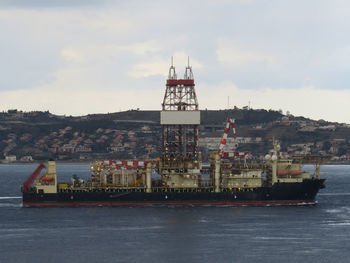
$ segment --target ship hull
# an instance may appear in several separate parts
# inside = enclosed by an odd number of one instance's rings
[[[47,194],[31,192],[23,192],[23,207],[47,207],[112,206],[196,206],[262,206],[285,205],[311,205],[316,204],[315,198],[319,190],[324,187],[324,179],[307,179],[302,182],[296,183],[277,183],[271,187],[263,187],[251,189],[233,189],[217,193],[201,189],[184,190],[172,189],[164,189],[160,191],[154,191],[150,193],[136,191],[117,189],[112,189],[101,191],[87,191],[61,192],[53,194]]]

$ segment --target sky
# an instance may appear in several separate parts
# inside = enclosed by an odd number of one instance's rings
[[[172,56],[178,77],[183,76],[189,55],[195,79],[197,95],[201,109],[223,109],[250,105],[254,109],[270,109],[288,111],[293,115],[325,120],[350,123],[350,1],[330,0],[202,0],[195,1],[135,0],[122,1],[93,0],[0,0],[0,111],[15,109],[26,111],[43,110],[62,115],[81,115],[122,111],[138,108],[142,110],[160,110],[165,88],[165,84]]]

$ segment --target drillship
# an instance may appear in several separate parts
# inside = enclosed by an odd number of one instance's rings
[[[246,160],[247,153],[235,152],[225,152],[228,131],[233,128],[235,140],[235,124],[233,119],[228,119],[218,151],[210,154],[208,165],[202,165],[198,142],[200,119],[200,113],[196,94],[192,68],[188,65],[185,70],[184,78],[178,80],[174,65],[171,65],[166,83],[166,89],[160,115],[160,122],[162,129],[162,154],[158,159],[142,161],[96,160],[91,165],[91,177],[85,181],[75,177],[68,183],[58,182],[56,172],[56,163],[52,160],[41,164],[22,185],[23,207],[97,206],[151,206],[155,205],[186,206],[244,206],[251,205],[255,206],[274,205],[311,205],[316,203],[315,197],[320,189],[324,187],[324,179],[320,179],[320,166],[326,161],[327,157],[313,156],[296,156],[287,160],[281,157],[279,144],[274,140],[272,151],[266,155],[264,163],[260,164],[249,164]],[[313,174],[302,170],[303,164],[314,164],[316,168]]]

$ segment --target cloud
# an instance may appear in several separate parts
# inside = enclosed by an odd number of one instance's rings
[[[343,112],[347,110],[345,99],[349,94],[350,81],[348,77],[350,53],[350,37],[344,33],[350,25],[348,14],[350,4],[345,1],[337,1],[336,5],[329,1],[283,1],[226,0],[182,1],[173,2],[163,1],[136,1],[55,0],[51,1],[37,0],[0,1],[0,26],[1,30],[0,53],[0,103],[2,109],[26,107],[25,110],[48,109],[56,113],[81,114],[111,111],[135,107],[159,109],[164,90],[164,82],[167,76],[172,54],[178,77],[182,77],[189,54],[195,75],[200,106],[219,109],[227,106],[227,96],[239,107],[251,101],[253,106],[289,110],[295,114],[331,120],[349,119]],[[173,12],[181,7],[181,12]]]
[[[83,60],[83,56],[76,51],[76,50],[68,48],[61,50],[61,56],[66,60],[72,62],[78,62]]]
[[[152,92],[144,92],[140,97],[140,91],[131,89],[126,90],[121,87],[115,87],[109,90],[101,89],[95,89],[83,88],[73,89],[54,87],[42,87],[29,90],[6,91],[0,92],[0,96],[1,110],[13,109],[16,108],[20,110],[28,111],[39,110],[44,111],[48,110],[56,114],[79,115],[98,113],[116,112],[124,110],[140,108],[145,109],[160,109],[160,104],[163,94],[159,89],[159,96],[155,96]],[[21,101],[20,108],[17,101]]]
[[[107,58],[116,57],[120,55],[130,54],[136,56],[142,57],[151,54],[155,53],[161,50],[160,45],[155,41],[148,41],[142,42],[131,43],[128,45],[108,44],[102,43],[81,43],[65,47],[61,50],[61,55],[64,60],[71,62],[82,62],[86,63],[93,62],[99,60],[103,60]]]
[[[105,0],[49,0],[51,1],[43,0],[4,0],[0,1],[0,7],[15,8],[51,8],[64,7],[68,8],[72,7],[97,6],[105,5],[107,1]]]
[[[95,32],[100,35],[101,34],[105,34],[109,36],[113,36],[122,34],[126,35],[134,30],[136,26],[134,19],[130,18],[127,13],[121,12],[117,10],[107,11],[101,12],[94,10],[89,10],[80,13],[83,14],[77,17],[79,18],[75,18],[78,23],[80,23],[81,27],[85,28],[90,31]]]
[[[103,12],[99,10],[89,9],[70,9],[66,10],[54,9],[48,9],[44,11],[40,9],[0,9],[0,21],[5,27],[18,28],[23,30],[23,26],[25,26],[26,30],[21,32],[24,34],[29,33],[41,33],[40,36],[46,38],[52,35],[58,35],[65,38],[58,39],[65,42],[73,39],[77,39],[88,32],[92,34],[107,34],[110,36],[119,36],[127,34],[131,32],[135,29],[135,19],[131,18],[128,14],[117,9],[107,10]]]
[[[134,66],[128,73],[129,76],[135,78],[145,78],[156,75],[165,76],[167,75],[167,71],[165,69],[169,67],[170,63],[170,59],[166,60],[162,58],[158,57],[154,57],[152,58],[146,62],[141,62]]]
[[[52,86],[45,86],[29,90],[4,91],[0,92],[0,110],[15,108],[27,111],[36,110],[49,110],[55,114],[82,115],[90,113],[105,113],[138,108],[152,110],[160,110],[165,88],[163,83],[156,83],[156,88],[152,87],[134,88],[125,89],[122,85],[115,85],[98,89],[99,82],[92,80],[81,83],[75,88],[71,88],[76,83],[63,83],[63,77],[67,77],[67,73],[62,72],[62,81]],[[303,116],[311,118],[350,123],[350,118],[348,114],[350,107],[348,101],[350,90],[325,90],[310,86],[286,90],[282,88],[278,89],[266,88],[254,90],[241,89],[231,82],[225,82],[215,86],[197,81],[196,91],[201,109],[219,109],[247,106],[249,101],[253,109],[270,109],[288,111],[297,116]],[[226,105],[228,96],[231,105]],[[88,76],[87,71],[81,74]],[[20,108],[18,101],[22,102]]]
[[[241,47],[236,45],[231,41],[226,40],[222,39],[219,39],[218,48],[216,52],[219,63],[223,64],[227,66],[237,67],[237,68],[241,67],[245,67],[254,66],[257,64],[268,66],[274,63],[275,59],[273,55],[267,54],[263,52],[245,47]]]
[[[0,78],[0,89],[18,89],[38,87],[61,68],[62,58],[65,62],[84,62],[87,57],[99,56],[107,52],[114,52],[116,48],[119,53],[125,49],[143,52],[141,47],[134,47],[133,44],[145,41],[126,40],[126,36],[134,31],[134,20],[119,10],[106,11],[103,15],[99,10],[61,10],[51,9],[47,10],[27,9],[0,9],[0,25],[2,36],[0,43],[0,49],[7,52],[0,52],[0,69],[4,78]],[[21,73],[21,78],[16,77]],[[89,61],[93,63],[94,59]]]
[[[348,113],[350,110],[350,104],[347,102],[350,97],[350,90],[330,90],[320,89],[313,86],[305,86],[298,88],[289,89],[279,88],[271,88],[267,87],[259,89],[246,89],[240,88],[231,82],[225,82],[214,87],[210,85],[199,83],[200,91],[198,94],[200,106],[201,108],[216,109],[228,108],[227,101],[229,96],[230,108],[236,106],[241,107],[246,106],[250,103],[253,109],[272,109],[277,110],[281,109],[285,112],[290,111],[292,115],[303,116],[318,120],[323,119],[330,121],[334,121],[350,123],[350,117]]]
[[[350,58],[350,45],[349,45],[341,47],[337,48],[336,48],[331,52],[326,54],[323,56],[316,58],[313,61],[313,67],[318,68],[338,70],[345,68],[349,70],[350,66],[348,62]]]
[[[151,58],[147,61],[141,62],[136,65],[129,71],[128,76],[135,78],[145,78],[158,75],[166,77],[168,74],[167,70],[171,64],[171,58],[165,58],[157,56]],[[180,64],[183,65],[183,72],[179,74],[178,70],[177,72],[178,78],[182,78],[182,74],[184,74],[184,70],[187,65],[188,60],[188,56],[183,52],[175,52],[173,55],[173,59],[175,68],[181,68]],[[199,69],[203,67],[203,65],[195,59],[190,58],[190,66],[195,67],[193,68]]]

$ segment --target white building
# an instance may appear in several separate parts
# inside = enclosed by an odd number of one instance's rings
[[[10,162],[15,162],[16,160],[16,156],[14,155],[10,155],[5,157],[5,161]]]

